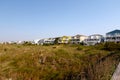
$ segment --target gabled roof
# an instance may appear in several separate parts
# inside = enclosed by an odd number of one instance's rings
[[[86,35],[82,35],[79,34],[75,35],[75,36],[79,37],[84,36]]]
[[[104,35],[96,34],[94,34],[92,35],[89,36],[102,36]]]
[[[116,33],[119,33],[120,35],[120,30],[116,29],[117,30],[114,30],[110,32],[106,33],[106,35],[110,35],[108,34],[113,35]]]

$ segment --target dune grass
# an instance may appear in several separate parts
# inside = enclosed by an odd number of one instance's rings
[[[119,61],[120,55],[118,54],[116,54],[105,59],[104,60],[104,61],[98,63],[99,60],[106,56],[110,54],[111,51],[102,49],[100,48],[104,46],[100,46],[102,45],[96,46],[91,46],[73,45],[51,45],[47,46],[33,45],[15,45],[17,44],[11,45],[7,45],[1,44],[0,47],[0,80],[10,79],[15,80],[84,80],[82,79],[91,80],[109,80],[115,68]]]

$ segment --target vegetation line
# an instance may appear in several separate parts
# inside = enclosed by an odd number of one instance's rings
[[[96,65],[104,61],[108,58],[118,53],[119,52],[112,51],[114,52],[111,52],[107,55],[103,57],[99,60],[97,61],[95,65]]]
[[[75,45],[69,44],[71,45],[42,45],[44,46],[36,45],[19,45],[15,44],[7,45],[0,45],[0,80],[45,80],[110,80],[117,66],[120,61],[120,44],[113,43],[109,43],[103,44],[105,43],[101,44],[98,44],[94,46],[89,46]]]

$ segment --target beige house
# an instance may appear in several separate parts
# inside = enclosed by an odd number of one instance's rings
[[[71,39],[70,43],[74,44],[78,44],[82,43],[86,38],[87,40],[87,36],[83,35],[74,35],[76,36],[72,36]]]

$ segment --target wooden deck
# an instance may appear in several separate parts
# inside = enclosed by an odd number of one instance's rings
[[[112,77],[111,80],[120,80],[120,62],[119,64]]]

